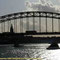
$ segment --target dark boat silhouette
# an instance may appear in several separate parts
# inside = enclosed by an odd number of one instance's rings
[[[54,42],[46,49],[59,49],[58,43]]]

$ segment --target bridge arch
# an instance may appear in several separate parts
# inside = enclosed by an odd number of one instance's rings
[[[8,15],[0,16],[0,32],[9,32],[11,24],[13,25],[13,28],[14,28],[14,32],[18,32],[19,29],[19,32],[24,32],[24,29],[26,31],[28,30],[29,31],[30,29],[34,31],[37,30],[37,27],[38,27],[38,32],[48,32],[48,24],[50,23],[48,22],[49,19],[51,20],[50,22],[51,22],[51,26],[49,26],[49,27],[51,27],[50,29],[52,30],[50,32],[55,32],[55,31],[54,31],[56,28],[54,29],[54,26],[59,27],[57,28],[58,31],[56,31],[56,32],[60,32],[60,13],[55,13],[55,12],[44,12],[44,11],[30,11],[30,12],[18,12],[18,13],[7,14]],[[36,24],[36,21],[35,20],[38,20],[38,23]],[[55,22],[55,18],[57,21]],[[45,27],[45,31],[41,31],[44,30]],[[41,26],[44,25],[44,27]],[[43,24],[42,22],[44,22]],[[54,22],[56,23],[54,24]],[[32,28],[30,28],[32,26]],[[31,23],[31,24],[28,23]],[[45,20],[43,21],[43,20]],[[31,25],[31,24],[33,24]],[[44,18],[44,19],[43,19]],[[30,20],[31,20],[31,21]],[[25,24],[24,23],[25,23]],[[6,29],[7,29],[7,30]]]

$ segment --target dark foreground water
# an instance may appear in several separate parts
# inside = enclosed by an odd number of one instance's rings
[[[0,58],[41,58],[43,60],[60,60],[60,49],[50,50],[45,49],[51,44],[21,44],[21,46],[17,48],[13,47],[13,45],[0,45]],[[33,60],[31,59],[26,59],[29,60]],[[32,59],[35,60],[39,60],[37,59]]]

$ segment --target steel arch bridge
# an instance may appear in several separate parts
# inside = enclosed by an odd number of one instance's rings
[[[0,16],[0,33],[6,32],[10,32],[11,23],[13,26],[14,32],[16,33],[23,33],[27,31],[36,31],[40,33],[60,33],[60,13],[51,12],[39,11],[30,11],[26,12],[21,12],[9,14],[2,16]],[[20,32],[18,32],[18,31],[19,31]]]

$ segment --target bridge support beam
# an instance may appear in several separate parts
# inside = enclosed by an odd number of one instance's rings
[[[8,33],[10,29],[9,30],[10,26],[10,21],[7,22],[8,28]]]
[[[54,32],[54,28],[53,19],[53,13],[52,15],[52,32]]]
[[[33,31],[35,31],[35,23],[34,12],[33,13]]]
[[[48,29],[47,24],[47,12],[46,15],[46,33],[47,31],[47,27]]]
[[[29,18],[27,16],[26,21],[26,28],[28,32],[29,30]]]
[[[20,32],[23,32],[23,19],[21,17],[20,22]]]
[[[17,32],[17,20],[14,20],[14,31]]]
[[[35,31],[35,20],[33,16],[33,31]]]
[[[3,24],[1,22],[1,34],[3,31]]]
[[[5,21],[4,23],[4,33],[5,31]]]
[[[47,15],[46,17],[46,33],[47,31]]]
[[[39,17],[39,32],[41,32],[41,17]]]
[[[58,19],[58,29],[60,33],[60,19]]]

